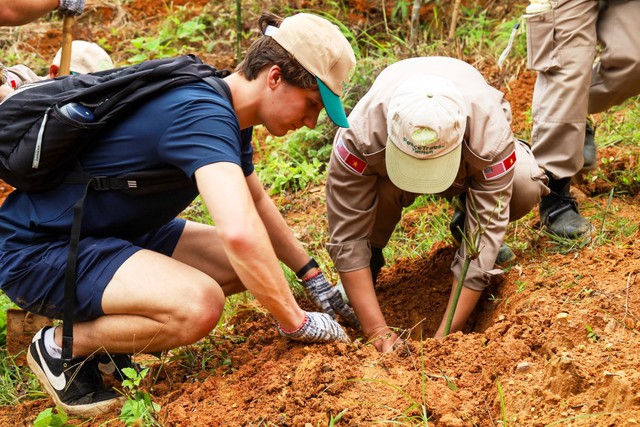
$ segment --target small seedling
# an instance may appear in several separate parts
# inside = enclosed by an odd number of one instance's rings
[[[122,382],[123,394],[127,399],[121,410],[120,418],[126,426],[140,425],[149,426],[160,426],[154,416],[160,409],[159,405],[151,401],[150,394],[140,389],[140,384],[149,371],[149,367],[138,372],[132,368],[123,368],[122,372],[128,378]]]
[[[594,342],[598,342],[599,337],[597,335],[588,324],[585,327],[587,331],[587,338],[588,338]]]
[[[458,302],[462,289],[471,261],[478,258],[482,249],[481,244],[481,239],[488,225],[482,226],[480,220],[476,203],[473,193],[468,193],[471,204],[472,212],[475,216],[478,227],[472,231],[468,231],[465,235],[464,230],[460,230],[466,247],[467,251],[454,295],[447,317],[443,332],[443,336],[447,336],[450,331]],[[495,214],[503,209],[501,199],[488,220],[488,224]]]
[[[502,418],[502,425],[506,427],[509,425],[507,418],[506,411],[506,406],[505,402],[504,395],[501,384],[499,378],[496,378],[496,385],[499,399]]]
[[[344,415],[348,410],[349,409],[344,409],[334,417],[332,414],[330,414],[329,427],[334,427],[336,424]]]
[[[441,368],[440,370],[441,374],[447,385],[450,390],[454,391],[454,392],[459,390],[457,386],[450,377],[446,375],[444,371]]]
[[[71,427],[72,425],[67,423],[68,417],[65,411],[60,407],[56,407],[55,410],[52,408],[48,408],[38,414],[33,424],[34,427]]]

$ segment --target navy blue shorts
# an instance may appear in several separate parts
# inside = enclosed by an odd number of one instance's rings
[[[87,237],[80,240],[77,271],[75,321],[87,321],[104,315],[101,304],[103,292],[120,266],[138,250],[148,249],[171,257],[187,221],[180,219],[174,219],[166,225],[130,241],[116,238],[103,238]],[[22,309],[51,318],[62,319],[63,315],[64,289],[64,274],[68,251],[68,241],[55,241],[31,245],[16,251],[0,252],[0,282],[6,295]]]

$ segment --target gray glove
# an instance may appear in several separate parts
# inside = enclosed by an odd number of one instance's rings
[[[279,333],[283,336],[291,339],[309,343],[320,342],[335,341],[350,342],[349,338],[344,331],[341,326],[326,313],[312,312],[305,312],[305,319],[301,327],[294,331],[289,331],[285,330],[278,324]]]
[[[307,291],[309,297],[318,308],[329,315],[336,320],[336,313],[343,317],[348,324],[355,328],[360,329],[360,324],[355,313],[351,307],[345,303],[339,290],[328,282],[321,271],[318,274],[302,281]]]
[[[82,14],[85,4],[85,0],[60,0],[58,9],[63,15],[73,16]]]

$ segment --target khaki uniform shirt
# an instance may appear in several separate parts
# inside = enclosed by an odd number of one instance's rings
[[[515,141],[510,125],[511,110],[502,93],[488,85],[481,74],[470,65],[457,59],[442,57],[423,57],[400,61],[382,71],[367,94],[360,100],[349,116],[350,128],[337,131],[331,156],[326,187],[330,240],[327,248],[338,271],[347,272],[368,267],[371,255],[370,246],[382,248],[386,245],[402,213],[402,208],[410,205],[418,195],[402,191],[393,185],[387,175],[385,164],[385,150],[387,142],[387,107],[394,90],[410,77],[427,74],[436,75],[451,80],[465,98],[468,115],[460,168],[453,184],[441,196],[449,197],[467,192],[466,212],[474,212],[474,200],[480,224],[485,229],[480,242],[480,256],[471,263],[464,285],[472,289],[481,290],[487,286],[490,276],[501,273],[494,266],[498,250],[503,241],[510,215],[509,211],[514,173]],[[452,264],[453,275],[458,279],[467,251],[464,244],[459,250]],[[466,214],[465,232],[477,229],[476,214]]]

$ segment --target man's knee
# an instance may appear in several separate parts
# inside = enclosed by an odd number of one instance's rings
[[[175,302],[173,318],[175,318],[173,332],[179,336],[181,344],[190,344],[199,340],[209,334],[216,326],[222,314],[225,302],[225,298],[221,289],[214,282],[205,286],[194,286],[195,289],[191,289],[187,298]]]

